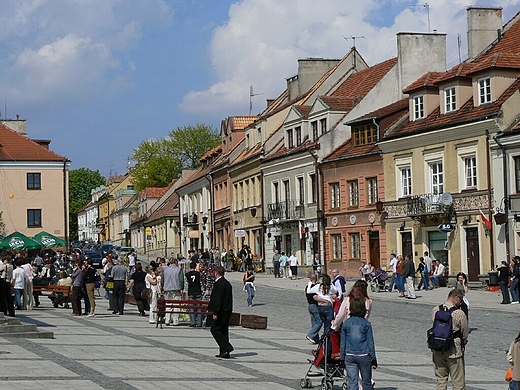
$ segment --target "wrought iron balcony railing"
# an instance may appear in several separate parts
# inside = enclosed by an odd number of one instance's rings
[[[299,220],[305,218],[305,206],[300,204],[296,201],[284,201],[280,202],[268,204],[268,220],[276,219],[291,220]]]

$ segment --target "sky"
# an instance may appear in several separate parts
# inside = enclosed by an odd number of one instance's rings
[[[285,89],[286,79],[297,73],[297,60],[310,57],[341,58],[355,44],[361,55],[371,65],[396,56],[396,32],[436,32],[447,33],[447,69],[466,58],[466,6],[502,6],[504,24],[520,10],[520,0],[481,0],[477,3],[465,0],[431,0],[427,2],[410,0],[203,0],[1,0],[0,6],[0,118],[14,119],[18,115],[27,121],[27,132],[31,139],[51,139],[50,149],[72,160],[71,169],[84,167],[99,171],[104,176],[126,173],[130,155],[143,140],[163,138],[174,128],[203,123],[212,126],[218,131],[224,117],[249,114],[250,86],[254,88],[252,115],[258,114],[265,108],[267,99],[275,98]],[[460,51],[457,43],[460,34]]]

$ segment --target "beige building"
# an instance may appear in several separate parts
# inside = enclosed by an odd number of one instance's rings
[[[68,177],[70,160],[53,152],[49,148],[50,140],[33,140],[27,137],[26,120],[2,120],[0,124],[0,209],[5,227],[5,231],[0,233],[7,235],[16,231],[31,237],[44,230],[66,240],[69,240],[68,223],[69,212],[68,203],[69,190],[68,185]]]

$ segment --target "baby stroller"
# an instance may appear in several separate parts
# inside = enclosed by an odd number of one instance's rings
[[[310,366],[304,378],[300,379],[300,384],[301,388],[313,388],[311,377],[322,377],[321,382],[321,390],[332,390],[334,382],[334,380],[343,380],[342,389],[347,390],[346,373],[344,361],[340,357],[341,332],[331,330],[325,335],[321,338],[317,349],[312,351],[314,359],[309,359]]]
[[[377,292],[386,291],[386,282],[388,278],[387,271],[382,270],[381,268],[377,268],[374,275],[369,282],[370,287],[372,292]]]

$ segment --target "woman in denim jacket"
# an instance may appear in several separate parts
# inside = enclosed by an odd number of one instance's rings
[[[341,354],[344,358],[348,379],[348,390],[358,390],[359,386],[358,382],[359,374],[361,374],[362,384],[364,390],[372,390],[372,368],[377,368],[377,362],[372,327],[370,322],[364,318],[366,313],[365,301],[360,298],[356,298],[351,301],[349,310],[350,316],[343,324],[342,331]]]

